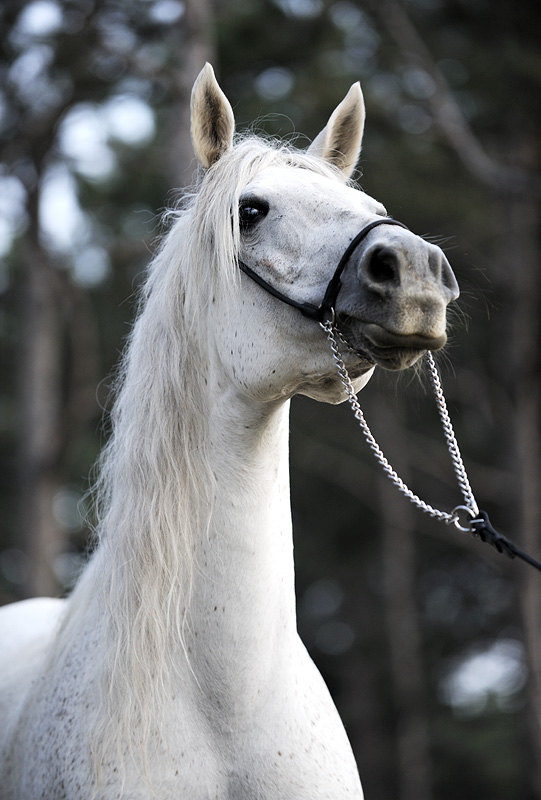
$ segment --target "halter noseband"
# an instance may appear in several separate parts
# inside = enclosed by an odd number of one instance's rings
[[[368,234],[371,230],[380,225],[394,225],[408,229],[404,224],[391,218],[381,218],[369,223],[358,232],[344,252],[328,284],[321,304],[317,306],[311,303],[295,300],[282,293],[244,263],[239,260],[240,269],[266,291],[283,302],[297,309],[305,316],[320,323],[324,321],[327,316],[332,316],[341,286],[341,277],[344,269],[350,257],[359,244]]]

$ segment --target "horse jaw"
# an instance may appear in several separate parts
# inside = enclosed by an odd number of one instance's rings
[[[331,377],[324,375],[319,379],[313,378],[307,383],[298,387],[295,393],[308,397],[313,400],[333,405],[337,405],[343,403],[347,398],[342,385],[335,375]],[[375,366],[366,366],[353,366],[348,371],[355,393],[358,394],[366,385],[374,374]]]

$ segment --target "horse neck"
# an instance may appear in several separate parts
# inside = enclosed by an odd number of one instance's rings
[[[209,528],[196,543],[195,568],[189,610],[188,638],[192,665],[200,683],[209,682],[214,692],[220,683],[224,701],[233,700],[238,711],[239,697],[248,703],[271,681],[284,662],[296,630],[293,561],[288,464],[288,431],[289,403],[268,405],[249,401],[231,389],[214,398],[209,420],[210,461],[215,478],[215,490]]]

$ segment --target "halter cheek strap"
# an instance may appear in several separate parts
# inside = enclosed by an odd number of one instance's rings
[[[277,299],[297,309],[306,317],[320,323],[332,315],[342,283],[341,276],[351,255],[372,229],[380,225],[394,225],[408,229],[404,224],[391,218],[381,218],[369,223],[359,231],[349,244],[339,261],[335,271],[328,284],[321,304],[317,306],[311,303],[296,300],[284,294],[273,286],[243,262],[239,260],[239,268],[260,286]]]

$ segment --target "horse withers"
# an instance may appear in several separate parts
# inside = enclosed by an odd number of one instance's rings
[[[343,355],[357,392],[363,388],[377,366],[401,370],[446,342],[446,305],[458,296],[455,279],[442,251],[386,218],[383,205],[348,183],[360,151],[365,109],[359,85],[355,83],[307,152],[251,136],[235,138],[233,113],[208,64],[197,78],[192,95],[192,138],[201,173],[197,188],[186,197],[149,268],[138,313],[120,369],[112,435],[101,460],[97,496],[99,544],[68,600],[33,599],[1,609],[0,793],[3,800],[111,800],[115,798],[174,800],[304,800],[362,798],[361,782],[346,734],[326,686],[297,635],[288,464],[289,399],[297,393],[335,404],[345,398],[325,336],[317,320],[331,314],[346,346]]]

